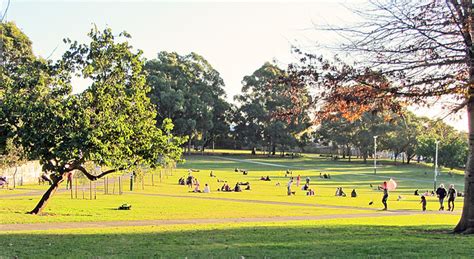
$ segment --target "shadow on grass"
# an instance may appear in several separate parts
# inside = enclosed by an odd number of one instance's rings
[[[413,227],[336,225],[338,226],[292,226],[284,227],[268,226],[205,230],[192,230],[191,226],[186,231],[168,231],[154,232],[151,226],[148,232],[140,233],[121,233],[120,228],[111,234],[84,234],[78,229],[69,234],[0,234],[0,242],[2,246],[0,257],[50,257],[54,256],[81,257],[145,257],[155,256],[176,258],[181,257],[195,258],[222,257],[228,258],[257,257],[297,258],[308,257],[426,257],[446,255],[450,257],[472,256],[472,249],[465,247],[467,243],[474,241],[474,236],[467,236],[448,234],[453,226],[421,226]]]

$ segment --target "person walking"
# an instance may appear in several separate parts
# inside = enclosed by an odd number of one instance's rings
[[[387,210],[387,206],[388,194],[388,188],[387,183],[385,180],[382,187],[383,191],[384,194],[383,195],[382,202],[384,206],[383,210]]]
[[[297,177],[297,179],[296,186],[299,187],[301,178],[299,174]]]
[[[444,189],[444,184],[440,184],[439,188],[437,188],[436,193],[437,197],[438,195],[440,206],[439,211],[443,211],[444,209],[444,200],[447,194],[447,192],[445,188]]]
[[[457,194],[457,191],[455,189],[453,184],[450,184],[447,194],[448,198],[448,211],[453,211],[454,209],[454,204],[455,198]]]
[[[421,202],[420,202],[422,205],[422,211],[426,211],[426,206],[427,204],[426,197],[422,195],[421,198]]]

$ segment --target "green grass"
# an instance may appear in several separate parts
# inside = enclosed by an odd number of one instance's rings
[[[434,224],[420,226],[422,218],[410,216],[399,221],[400,217],[392,218],[367,218],[365,223],[355,219],[342,221],[336,220],[275,223],[246,223],[207,225],[185,225],[158,227],[126,227],[118,228],[45,231],[10,233],[0,234],[0,242],[4,245],[0,255],[8,257],[27,257],[33,255],[41,257],[60,256],[85,257],[163,257],[184,258],[221,257],[228,258],[255,257],[259,258],[268,257],[288,258],[315,257],[417,257],[440,257],[446,255],[450,257],[470,257],[472,252],[465,244],[474,241],[474,237],[449,234],[452,217],[444,218],[433,216]]]
[[[12,223],[81,222],[144,220],[251,218],[264,218],[294,216],[342,215],[350,214],[371,213],[379,217],[371,217],[305,221],[202,224],[194,225],[173,225],[107,228],[4,232],[0,234],[0,243],[4,244],[0,253],[0,257],[60,256],[79,257],[186,257],[190,258],[205,257],[334,257],[386,257],[418,257],[439,256],[466,257],[472,254],[464,245],[473,241],[473,237],[447,234],[459,220],[462,199],[456,199],[456,212],[441,214],[422,214],[418,196],[413,195],[414,189],[429,190],[433,188],[431,167],[423,164],[405,165],[394,165],[389,161],[383,161],[375,176],[371,163],[333,161],[313,155],[297,158],[253,158],[244,154],[220,156],[191,156],[170,175],[163,175],[161,180],[155,171],[152,184],[150,171],[144,178],[144,190],[138,181],[133,192],[128,191],[129,178],[123,177],[124,195],[103,195],[102,181],[98,182],[97,200],[89,200],[88,182],[83,181],[85,192],[82,200],[82,186],[78,190],[79,199],[71,199],[69,193],[62,188],[49,203],[43,215],[37,216],[24,214],[35,206],[41,195],[15,196],[10,194],[28,194],[35,190],[44,191],[48,186],[29,185],[13,190],[0,189],[0,217],[2,224]],[[421,214],[402,216],[380,216],[382,194],[375,187],[392,177],[398,182],[400,188],[390,193],[389,209],[393,211],[411,211]],[[296,196],[286,196],[286,169],[293,170],[293,176],[301,175],[303,185],[306,176],[311,176],[311,188],[316,189],[316,196],[309,197],[293,184]],[[188,187],[177,184],[179,178],[187,175],[189,168],[200,169],[192,174],[198,178],[202,187],[206,182],[211,188],[212,194],[192,193]],[[228,193],[215,191],[223,184],[217,182],[217,178],[227,181],[232,187],[237,182],[250,182],[252,190],[239,193]],[[464,178],[459,174],[449,177],[445,169],[437,182],[447,184],[454,183],[461,192]],[[360,197],[334,197],[335,187],[342,187],[349,196],[351,189],[356,189]],[[428,210],[437,211],[438,205],[436,197],[428,197]],[[112,186],[118,175],[111,175],[109,179],[109,191],[118,190],[118,185]],[[115,210],[123,203],[132,204],[132,211]],[[319,179],[319,173],[331,173],[332,179]],[[234,172],[235,167],[249,171],[248,175]],[[337,205],[345,208],[324,208],[317,205]],[[271,182],[259,181],[260,177],[269,175]],[[210,169],[218,177],[214,178],[209,177]],[[368,205],[369,201],[374,201],[374,205]]]

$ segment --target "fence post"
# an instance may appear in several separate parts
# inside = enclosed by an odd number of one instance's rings
[[[78,189],[78,180],[79,179],[75,178],[75,199],[77,199]]]

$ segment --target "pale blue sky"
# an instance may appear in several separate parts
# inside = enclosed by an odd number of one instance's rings
[[[240,92],[242,78],[256,70],[266,61],[277,60],[283,67],[293,59],[290,50],[291,43],[311,47],[317,42],[326,43],[336,43],[334,35],[312,30],[312,23],[321,24],[340,24],[346,22],[352,22],[354,18],[345,6],[361,5],[364,0],[326,0],[299,2],[279,2],[261,1],[257,3],[248,1],[241,2],[221,1],[205,2],[196,0],[183,2],[151,1],[73,1],[69,0],[59,1],[40,1],[12,0],[6,19],[14,22],[32,39],[35,53],[46,58],[53,53],[52,58],[57,58],[65,49],[62,39],[66,37],[83,42],[87,40],[86,35],[94,22],[100,29],[109,26],[116,32],[125,30],[132,35],[131,45],[144,51],[144,56],[149,59],[154,58],[159,51],[175,51],[181,54],[195,52],[203,56],[219,71],[225,82],[228,100]],[[80,92],[86,85],[84,81],[75,80],[74,92]],[[451,123],[460,129],[466,129],[466,121]],[[428,110],[419,113],[428,115]]]

